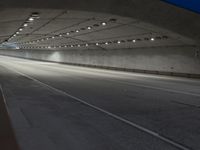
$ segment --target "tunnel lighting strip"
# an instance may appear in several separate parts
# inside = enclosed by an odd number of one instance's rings
[[[119,40],[115,40],[103,42],[96,42],[90,43],[74,44],[64,45],[60,46],[62,45],[57,46],[53,45],[55,46],[36,46],[28,47],[24,46],[19,48],[22,49],[43,49],[41,48],[48,49],[65,48],[73,48],[78,47],[78,48],[82,47],[95,46],[105,45],[106,46],[113,44],[121,45],[120,44],[131,42],[132,43],[133,43],[145,41],[153,42],[157,40],[165,40],[169,38],[168,36],[164,35],[163,36],[159,36],[148,38],[150,37],[139,38],[133,39]]]
[[[97,23],[90,26],[84,27],[74,30],[72,30],[68,32],[60,33],[60,34],[49,37],[47,37],[31,41],[18,43],[19,44],[32,44],[46,41],[52,39],[50,40],[55,39],[59,37],[63,37],[68,36],[72,34],[78,33],[85,30],[91,30],[96,27],[104,26],[108,25],[109,22],[116,22],[116,19],[110,19],[110,20],[98,23],[97,25]]]
[[[33,22],[37,19],[39,18],[39,14],[35,12],[31,14],[21,26],[15,33],[8,38],[5,42],[8,42],[19,35],[24,29],[28,27],[29,24]]]

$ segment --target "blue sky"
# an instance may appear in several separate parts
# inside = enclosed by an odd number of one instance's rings
[[[180,7],[181,7],[194,11],[198,13],[200,13],[200,0],[162,0],[173,4],[174,4]]]

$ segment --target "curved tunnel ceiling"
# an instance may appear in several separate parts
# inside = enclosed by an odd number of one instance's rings
[[[64,1],[60,0],[56,1],[49,1],[47,6],[44,3],[40,4],[37,0],[33,2],[18,0],[20,1],[8,2],[2,2],[1,7],[3,8],[0,13],[0,25],[1,29],[0,34],[1,47],[5,48],[38,49],[75,49],[79,48],[96,49],[107,49],[128,48],[143,47],[166,46],[179,46],[198,45],[199,37],[198,31],[196,26],[200,25],[200,21],[193,18],[199,16],[199,15],[169,5],[162,2],[145,3],[148,5],[143,5],[146,0],[130,0],[125,2],[120,0],[98,1],[96,0],[92,1],[88,0],[80,1]],[[173,16],[175,23],[168,19],[174,14],[177,16]],[[168,12],[165,10],[160,11],[162,7],[156,7],[164,5]],[[35,12],[37,15],[33,20],[29,20]],[[185,14],[183,18],[178,17],[176,20],[175,17]],[[188,20],[193,20],[192,24],[187,23]],[[180,24],[184,22],[189,24],[180,26]],[[41,7],[41,9],[34,9],[37,7]],[[154,16],[156,12],[158,15]]]

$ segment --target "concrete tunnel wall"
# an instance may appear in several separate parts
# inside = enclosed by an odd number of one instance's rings
[[[195,47],[189,46],[183,47],[159,47],[145,48],[125,49],[103,50],[62,50],[58,51],[50,50],[1,50],[0,53],[2,55],[12,56],[45,61],[51,61],[55,62],[71,64],[98,67],[109,68],[122,70],[126,70],[138,72],[142,72],[162,74],[171,75],[185,76],[192,77],[200,77],[200,58],[196,54]]]
[[[105,67],[130,70],[141,72],[158,73],[163,74],[191,76],[200,76],[200,60],[199,56],[196,56],[196,52],[199,48],[187,46],[183,47],[177,47],[160,47],[144,48],[105,50],[60,50],[56,51],[50,50],[0,50],[0,54],[5,55],[48,61],[60,62],[64,63],[82,65]],[[0,3],[0,8],[4,9],[9,8],[36,8],[55,9],[53,8],[61,9],[93,11],[120,15],[134,18],[161,27],[192,39],[195,41],[197,46],[199,46],[200,36],[200,32],[199,28],[200,24],[200,15],[166,3],[162,1],[154,1],[150,2],[147,0],[102,0],[104,1],[96,0],[65,0],[49,1],[47,5],[39,0],[32,1],[26,0],[10,1],[2,0]]]

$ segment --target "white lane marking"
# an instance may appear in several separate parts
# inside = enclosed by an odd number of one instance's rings
[[[171,89],[164,88],[151,86],[147,85],[145,85],[134,83],[129,82],[119,81],[109,79],[105,79],[107,80],[115,82],[124,84],[129,85],[131,85],[141,87],[152,89],[164,91],[174,93],[188,95],[199,97],[200,97],[200,94],[193,93],[189,92],[180,91]]]
[[[89,103],[88,103],[85,101],[66,92],[59,89],[53,87],[34,78],[17,70],[12,68],[13,69],[3,66],[6,68],[11,71],[19,74],[40,84],[52,90],[62,94],[71,98],[83,104],[101,112],[108,115],[109,116],[125,123],[137,129],[155,137],[181,150],[191,150],[191,149],[168,138],[161,135],[160,134],[146,128],[130,121],[114,114],[101,108]]]
[[[11,116],[9,111],[8,106],[6,101],[4,92],[1,84],[0,86],[0,90],[2,94],[3,101],[5,106],[5,108],[9,117],[9,121],[12,121],[10,119],[11,117],[9,116]]]
[[[172,93],[182,94],[187,95],[198,97],[200,97],[200,94],[196,93],[182,91],[173,89],[158,87],[152,86],[141,84],[130,82],[120,81],[108,79],[103,79],[105,80],[114,82],[128,85],[132,85],[134,86],[146,88],[153,89],[157,90],[164,91]],[[47,67],[51,68],[55,68],[58,69],[57,67],[50,65],[51,66],[47,65]],[[76,72],[80,72],[80,71],[75,70],[70,68],[70,71]],[[119,72],[118,75],[119,73],[122,74],[130,74],[125,72],[121,73]],[[68,69],[64,67],[61,68],[64,69],[68,71]],[[54,64],[52,65],[56,64],[57,66],[57,63],[48,63],[50,64]],[[119,76],[115,74],[113,74],[116,76]],[[135,76],[137,77],[137,75],[132,75]],[[105,72],[107,73],[107,69]],[[89,72],[85,72],[83,73],[87,73]],[[98,69],[97,72],[98,74]],[[33,62],[35,62],[34,60]],[[90,69],[89,71],[91,71]],[[163,76],[162,78],[164,78]],[[169,78],[171,78],[170,76]],[[81,72],[82,73],[82,70]],[[96,72],[95,73],[96,75]]]
[[[7,108],[7,102],[6,102],[3,90],[1,83],[0,86],[0,90],[2,94],[4,104],[5,104],[7,110],[8,106]]]
[[[111,79],[109,79],[105,78],[107,79],[103,79],[109,81],[123,84],[136,86],[139,87],[147,88],[157,90],[168,92],[173,93],[188,95],[198,97],[200,97],[200,94],[196,93],[187,92],[178,90],[170,89],[166,88],[158,87],[147,85],[136,83],[131,82],[119,81]],[[54,66],[48,66],[47,64],[47,67],[51,68],[60,69]],[[75,69],[70,69],[70,71],[77,72],[80,73],[80,71],[74,70]],[[61,68],[67,71],[69,71],[67,68],[63,68],[63,67]],[[82,74],[83,72],[81,70],[81,72]],[[89,73],[88,72],[84,72],[85,73]],[[116,74],[115,76],[117,76]]]
[[[129,85],[133,85],[134,86],[146,88],[158,90],[169,92],[174,93],[188,95],[198,97],[200,97],[200,94],[196,93],[182,91],[178,90],[165,88],[152,86],[142,84],[130,82],[120,81],[109,79],[103,79],[105,80],[118,83]],[[47,64],[47,67],[52,68],[59,69],[58,67],[50,65],[49,67]],[[80,71],[75,70],[70,68],[70,72],[71,71],[80,73]],[[62,71],[64,68],[64,70],[69,71],[69,69],[64,67],[62,67]],[[82,70],[81,73],[87,73],[88,75],[88,72],[84,72]],[[99,75],[97,71],[97,73],[95,72],[93,73]],[[115,74],[114,76],[119,76]]]

